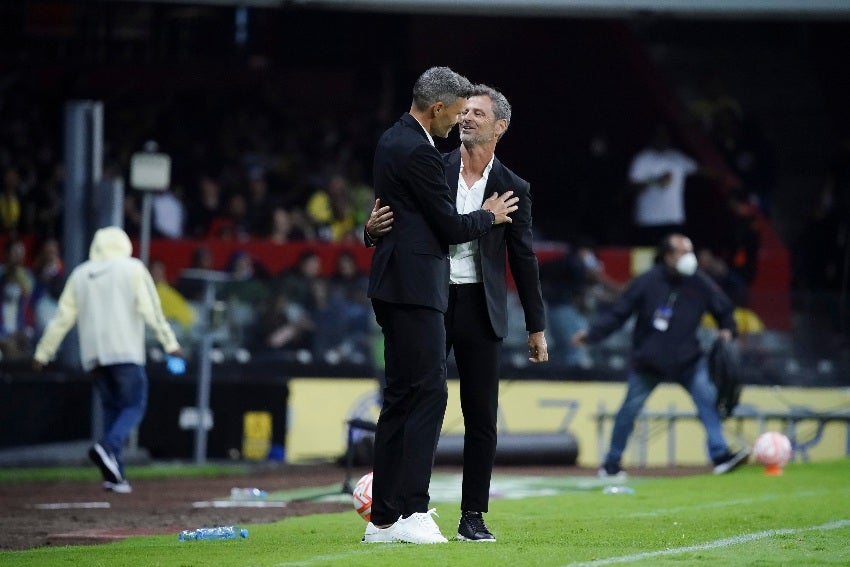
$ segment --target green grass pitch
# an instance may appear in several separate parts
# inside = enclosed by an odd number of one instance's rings
[[[179,542],[176,535],[131,538],[115,544],[49,548],[0,553],[0,564],[7,566],[158,566],[167,567],[212,566],[246,567],[261,566],[441,566],[541,566],[586,567],[610,565],[674,566],[850,566],[850,458],[834,462],[787,465],[784,476],[768,477],[754,464],[724,476],[703,475],[677,478],[640,478],[629,481],[636,493],[607,495],[598,484],[566,482],[571,488],[555,495],[493,500],[487,520],[499,540],[495,543],[450,542],[442,545],[418,546],[407,544],[360,544],[365,523],[353,512],[292,518],[272,524],[243,526],[251,530],[248,540]],[[455,536],[458,502],[436,503],[441,516],[437,521],[446,536]]]

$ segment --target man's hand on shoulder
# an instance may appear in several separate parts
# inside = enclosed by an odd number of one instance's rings
[[[513,191],[508,190],[501,195],[495,192],[483,202],[482,209],[492,212],[495,215],[494,224],[501,224],[507,222],[512,222],[512,220],[508,215],[518,209],[517,203],[520,199],[517,197],[513,197]]]

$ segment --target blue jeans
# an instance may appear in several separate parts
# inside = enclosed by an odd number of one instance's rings
[[[706,430],[707,438],[707,452],[713,463],[725,456],[728,452],[728,446],[723,435],[721,422],[716,407],[717,393],[716,388],[709,376],[704,356],[696,364],[691,374],[681,384],[689,393],[695,404],[698,416]],[[613,428],[610,448],[605,460],[606,463],[619,464],[625,449],[627,441],[633,430],[635,421],[650,394],[659,382],[632,369],[627,380],[628,387],[626,397],[616,415]]]
[[[104,431],[99,443],[114,454],[122,474],[124,474],[124,464],[122,458],[122,450],[130,434],[141,422],[146,410],[148,394],[148,379],[143,366],[128,363],[97,367],[94,371],[95,386],[99,394],[104,420]]]

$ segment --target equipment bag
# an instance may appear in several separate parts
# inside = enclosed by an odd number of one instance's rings
[[[718,336],[713,343],[708,356],[708,365],[709,373],[717,389],[717,409],[721,419],[731,416],[739,401],[742,387],[742,370],[739,351],[734,341],[728,341]]]

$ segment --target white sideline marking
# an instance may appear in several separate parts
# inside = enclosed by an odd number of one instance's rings
[[[110,502],[72,502],[70,503],[57,503],[35,504],[33,507],[37,509],[48,510],[80,509],[110,508]]]
[[[287,503],[282,501],[241,501],[219,500],[217,501],[199,501],[192,504],[193,508],[283,508],[287,506]]]
[[[772,500],[777,496],[763,496],[765,497],[732,500],[713,502],[700,505],[674,507],[647,512],[638,512],[626,515],[626,517],[638,518],[641,517],[654,517],[678,512],[734,506]]]
[[[767,530],[748,534],[744,534],[691,546],[635,554],[592,561],[570,563],[565,567],[595,567],[599,566],[640,561],[657,557],[728,547],[748,542],[780,535],[787,535],[812,531],[821,531],[838,529],[850,527],[850,519],[845,519],[814,526],[799,528],[787,528]]]
[[[635,518],[638,517],[654,517],[679,512],[706,509],[727,507],[766,501],[779,498],[779,496],[771,495],[767,495],[760,497],[712,502],[701,505],[674,507],[647,512],[638,512],[626,515],[625,517]],[[835,492],[831,490],[822,490],[818,491],[807,491],[781,495],[782,498],[797,497],[807,498],[818,495],[829,494]]]
[[[368,549],[363,549],[344,553],[320,556],[313,557],[298,561],[287,562],[275,564],[275,567],[306,567],[320,563],[331,562],[337,563],[341,561],[356,555],[362,555],[366,553],[372,555],[384,549],[400,549],[404,544],[400,545],[396,544],[363,544],[368,546]]]

